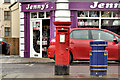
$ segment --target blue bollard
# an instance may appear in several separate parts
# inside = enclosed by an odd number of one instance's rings
[[[108,46],[108,42],[107,42],[103,40],[94,40],[96,41],[91,41],[90,44],[91,48],[92,46],[92,51],[90,51],[90,75],[97,76],[103,76],[107,75],[107,64],[108,66],[107,61],[108,55],[108,51],[104,50],[106,49],[104,48]]]

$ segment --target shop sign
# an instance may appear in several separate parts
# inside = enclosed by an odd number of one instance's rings
[[[93,9],[98,8],[120,8],[120,3],[105,3],[93,2],[92,6],[91,4],[90,7],[91,8]]]
[[[56,8],[55,3],[45,2],[47,3],[31,3],[25,4],[27,3],[22,4],[22,12],[26,12],[37,11],[46,11],[55,10],[55,6]]]
[[[34,9],[38,9],[43,10],[46,8],[47,10],[49,8],[49,4],[48,4],[44,3],[46,4],[36,5],[32,5],[28,4],[26,8],[27,10],[32,9],[30,10]]]
[[[89,10],[102,11],[107,11],[105,10],[110,11],[118,11],[120,8],[120,2],[101,2],[96,1],[92,2],[70,2],[69,5],[69,9],[72,10]],[[115,1],[116,0],[114,0],[114,1]]]

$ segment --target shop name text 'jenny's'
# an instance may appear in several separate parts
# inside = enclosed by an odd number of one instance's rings
[[[28,4],[26,8],[27,10],[32,9],[39,9],[44,10],[45,8],[48,9],[49,8],[49,4],[48,4],[44,3],[46,4],[36,5],[32,5]]]
[[[120,3],[103,3],[99,2],[101,3],[97,2],[93,2],[93,5],[90,5],[90,8],[94,8],[92,9],[97,8],[120,8]]]

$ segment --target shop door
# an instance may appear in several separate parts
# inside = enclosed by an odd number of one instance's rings
[[[30,25],[30,57],[42,57],[42,20],[31,20]]]

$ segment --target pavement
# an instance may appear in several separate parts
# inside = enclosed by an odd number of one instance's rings
[[[112,80],[114,80],[118,79],[119,80],[118,77],[119,75],[120,77],[120,74],[117,73],[108,73],[107,76],[100,77],[102,76],[96,77],[90,76],[89,70],[89,66],[70,66],[70,71],[71,69],[70,75],[65,75],[57,76],[53,74],[55,73],[33,73],[35,74],[29,73],[16,73],[7,75],[3,74],[1,75],[4,76],[6,78],[52,78],[50,79],[55,78],[88,78],[88,80],[91,78],[96,78],[96,79],[97,80],[97,78],[107,78],[105,80],[107,80],[108,77],[109,78],[116,78]],[[22,58],[18,56],[1,56],[0,59],[0,63],[2,64],[6,63],[5,64],[13,63],[11,64],[27,64],[42,63],[54,63],[55,61],[51,59],[47,58]],[[80,72],[76,73],[77,72],[73,73],[72,70],[72,69],[82,70],[83,69],[85,70],[86,69],[88,73],[83,73],[81,72],[79,73]],[[109,66],[108,69],[109,72],[113,69],[116,68],[116,70],[118,70],[117,66],[112,66],[114,67]],[[108,79],[109,80],[111,79]]]
[[[0,63],[47,63],[56,62],[52,59],[46,58],[25,58],[17,56],[0,56]]]

